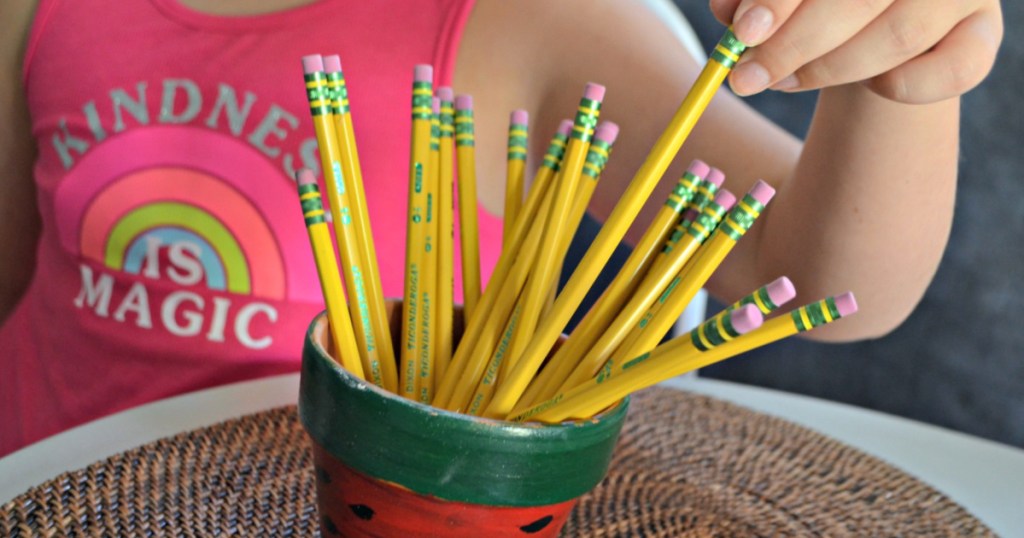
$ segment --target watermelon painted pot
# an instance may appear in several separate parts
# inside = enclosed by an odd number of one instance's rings
[[[312,322],[304,344],[299,404],[299,416],[312,441],[317,487],[317,500],[323,536],[375,537],[460,537],[557,536],[578,498],[596,486],[604,477],[629,404],[627,400],[591,420],[554,425],[524,424],[479,418],[441,410],[405,399],[354,377],[336,363],[326,351],[327,335],[325,316],[321,315]]]

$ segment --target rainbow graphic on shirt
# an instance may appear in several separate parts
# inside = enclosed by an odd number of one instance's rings
[[[294,191],[294,184],[277,166],[241,141],[220,133],[187,126],[154,126],[129,131],[104,141],[81,159],[58,186],[55,198],[56,219],[62,247],[83,260],[83,288],[75,304],[93,309],[101,318],[132,299],[129,287],[158,285],[145,299],[152,302],[158,294],[194,294],[187,297],[207,297],[206,303],[231,300],[240,305],[244,301],[321,303],[319,289],[309,277],[315,273]]]

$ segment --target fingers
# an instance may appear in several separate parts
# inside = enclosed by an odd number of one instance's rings
[[[931,50],[895,68],[865,82],[866,86],[876,93],[893,101],[916,104],[932,103],[961,95],[981,83],[991,70],[1003,32],[1001,16],[999,10],[985,10],[974,14],[963,20]]]
[[[801,3],[801,0],[741,0],[738,5],[732,18],[733,32],[739,40],[748,46],[760,45],[785,23]]]
[[[969,13],[959,13],[953,9],[934,10],[934,0],[903,0],[893,4],[883,13],[836,49],[800,67],[794,74],[796,80],[789,80],[783,89],[789,91],[813,89],[866,80],[888,71],[918,56],[933,47],[949,33],[957,23]]]
[[[845,1],[838,4],[826,2],[802,2],[785,20],[773,23],[783,25],[759,46],[746,52],[730,77],[730,83],[734,92],[740,95],[751,95],[771,86],[781,90],[798,87],[798,80],[790,76],[806,64],[841,46],[882,13],[895,0],[860,0],[855,2]],[[767,0],[757,0],[762,7]]]

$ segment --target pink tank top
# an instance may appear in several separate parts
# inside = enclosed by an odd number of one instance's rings
[[[438,83],[450,84],[458,41],[472,5],[469,0],[439,0],[411,3],[323,0],[283,12],[249,17],[215,17],[191,11],[174,0],[41,0],[28,43],[24,79],[39,156],[34,170],[43,225],[36,274],[24,299],[0,331],[0,353],[6,375],[0,377],[0,455],[80,423],[153,400],[214,385],[297,370],[304,330],[324,305],[292,177],[298,167],[319,168],[314,132],[303,86],[301,57],[311,53],[340,54],[347,82],[385,295],[402,297],[412,74],[415,63],[433,63]],[[500,249],[501,220],[479,211],[482,276],[487,277]]]

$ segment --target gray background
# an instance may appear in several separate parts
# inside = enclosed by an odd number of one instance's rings
[[[1024,2],[1003,2],[1006,36],[990,78],[963,98],[958,194],[952,237],[936,277],[919,307],[902,326],[885,338],[854,344],[832,345],[816,344],[793,338],[702,371],[702,375],[785,390],[830,399],[908,417],[1024,448],[1024,323],[1020,320],[1024,304],[1024,288],[1020,284],[1024,254],[1024,110],[1024,45],[1015,34],[1024,21]],[[814,94],[790,95],[768,92],[748,102],[798,136],[805,134],[815,99]],[[719,40],[723,27],[712,18],[705,0],[674,0],[697,31],[706,51]]]

